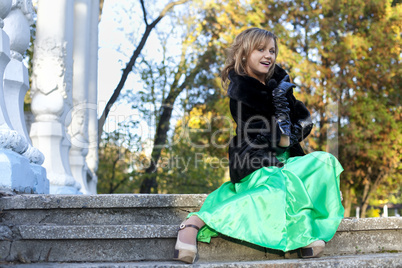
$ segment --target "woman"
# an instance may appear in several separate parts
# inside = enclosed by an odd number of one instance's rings
[[[278,53],[277,38],[273,33],[259,28],[252,28],[244,31],[237,36],[228,51],[228,58],[222,72],[222,81],[224,86],[228,85],[231,113],[237,125],[236,134],[229,145],[229,164],[231,181],[224,184],[208,196],[199,212],[190,213],[187,220],[181,224],[175,248],[174,259],[193,264],[197,252],[196,241],[209,242],[211,238],[221,234],[261,246],[284,251],[288,251],[300,248],[301,257],[307,258],[321,256],[326,242],[333,237],[343,217],[344,210],[342,206],[339,188],[339,176],[343,169],[335,157],[325,152],[315,152],[305,155],[299,143],[310,133],[312,126],[310,115],[303,103],[295,99],[293,92],[293,85],[285,71],[275,64]]]

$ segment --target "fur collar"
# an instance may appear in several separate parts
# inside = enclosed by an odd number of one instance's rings
[[[249,106],[258,110],[265,111],[269,111],[268,103],[272,103],[272,92],[273,88],[263,84],[255,78],[247,76],[243,76],[236,74],[233,69],[229,74],[229,78],[230,82],[227,93],[230,98],[240,101]],[[274,73],[271,79],[274,79],[278,83],[287,75],[286,71],[277,65],[275,65]]]

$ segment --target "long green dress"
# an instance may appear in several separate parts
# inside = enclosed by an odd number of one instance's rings
[[[238,183],[226,182],[208,196],[199,212],[190,213],[189,216],[196,215],[203,220],[206,224],[198,233],[197,241],[210,242],[211,238],[221,234],[261,246],[284,251],[288,251],[305,246],[317,240],[329,241],[334,235],[343,217],[344,211],[341,201],[339,186],[339,176],[343,169],[337,159],[329,153],[317,151],[304,156],[294,157],[289,157],[287,152],[277,157],[286,164],[282,167],[263,167],[244,178]]]

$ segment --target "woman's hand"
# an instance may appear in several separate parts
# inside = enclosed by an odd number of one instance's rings
[[[278,145],[281,147],[288,147],[290,144],[290,137],[287,135],[283,135],[282,133],[280,141]]]
[[[275,117],[282,135],[288,136],[288,138],[283,138],[283,143],[289,145],[289,137],[291,134],[291,126],[289,112],[290,114],[289,104],[287,100],[286,95],[291,88],[295,87],[295,85],[289,82],[289,77],[290,76],[286,75],[272,92],[273,100],[273,104],[275,108]],[[281,140],[282,142],[282,137]]]

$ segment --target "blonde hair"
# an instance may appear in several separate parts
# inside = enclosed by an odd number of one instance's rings
[[[232,69],[239,75],[249,75],[246,70],[247,65],[245,60],[242,59],[247,59],[254,49],[255,49],[260,45],[272,39],[274,40],[275,46],[275,61],[278,54],[277,38],[272,32],[258,28],[250,28],[242,32],[237,36],[232,44],[227,50],[227,57],[224,68],[221,73],[222,81],[222,85],[225,89],[229,83],[229,73]],[[265,77],[266,82],[272,76],[274,71],[274,67],[272,67]],[[274,66],[275,62],[271,65]]]

